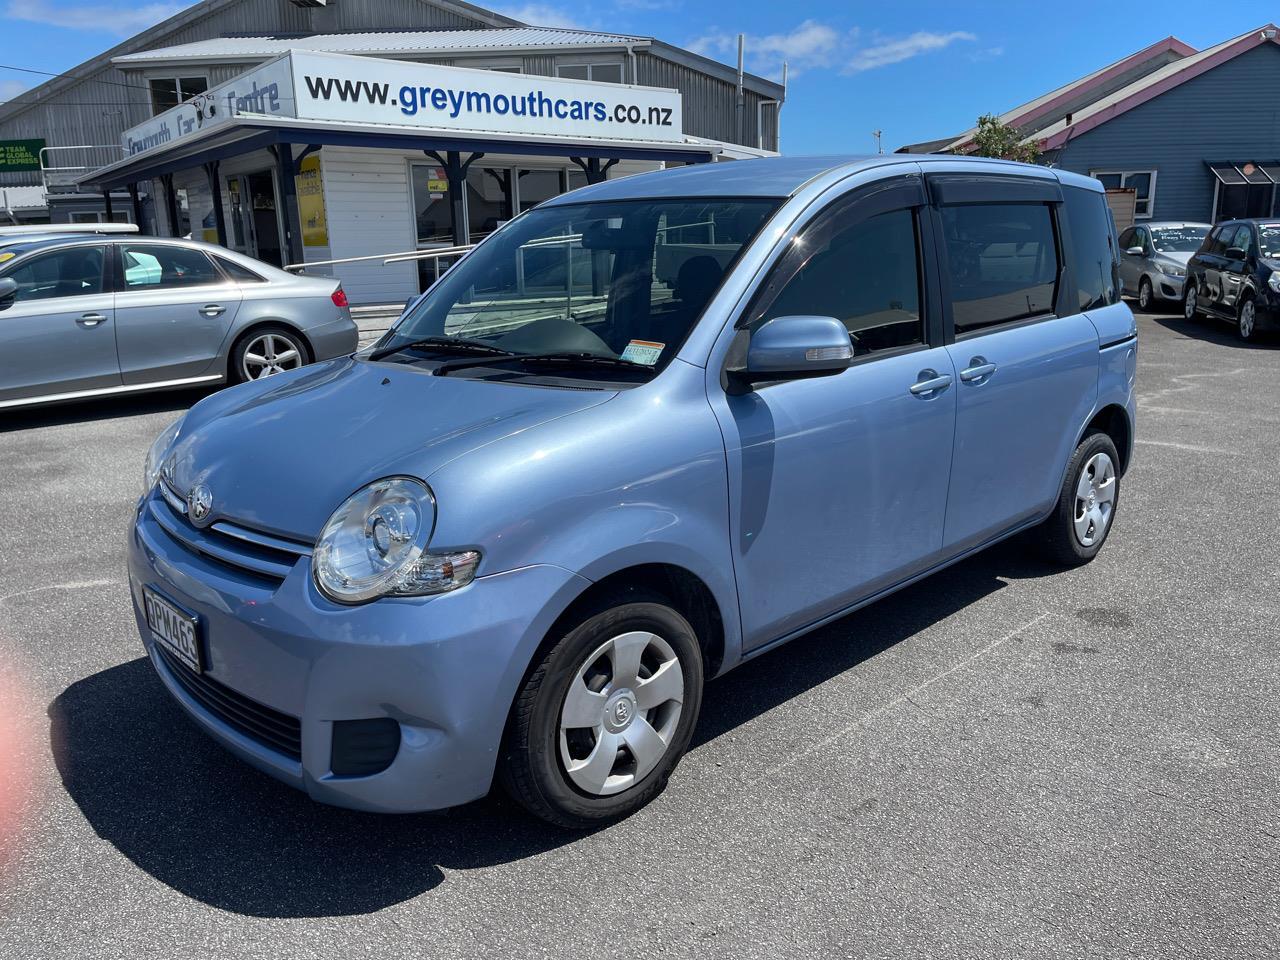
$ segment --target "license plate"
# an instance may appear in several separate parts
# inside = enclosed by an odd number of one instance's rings
[[[198,674],[203,671],[197,619],[144,586],[143,594],[146,619],[154,637],[159,642],[182,663]]]

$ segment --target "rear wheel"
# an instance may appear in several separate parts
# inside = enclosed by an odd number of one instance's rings
[[[1074,566],[1089,562],[1099,552],[1109,533],[1119,504],[1120,482],[1118,471],[1119,457],[1111,438],[1104,432],[1096,430],[1086,434],[1071,459],[1054,513],[1041,526],[1042,542],[1050,558],[1065,565]]]
[[[1146,312],[1150,311],[1154,302],[1154,294],[1151,282],[1148,278],[1144,277],[1140,280],[1138,295],[1138,303],[1140,310]]]
[[[290,330],[276,326],[255,329],[242,336],[233,348],[231,362],[231,377],[234,383],[260,379],[302,366],[309,362],[309,352],[300,335]]]
[[[557,826],[584,830],[625,817],[658,796],[688,745],[700,709],[703,681],[703,661],[698,639],[686,619],[659,596],[632,592],[613,597],[567,632],[546,654],[522,686],[509,721],[498,775],[507,791],[531,812]]]

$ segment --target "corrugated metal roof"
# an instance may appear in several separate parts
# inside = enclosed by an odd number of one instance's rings
[[[225,37],[127,54],[114,59],[115,63],[124,64],[183,59],[253,59],[279,56],[292,49],[360,55],[432,54],[474,50],[524,50],[532,48],[597,47],[648,43],[652,38],[636,36],[541,27],[517,27],[502,29],[352,33],[305,36]]]

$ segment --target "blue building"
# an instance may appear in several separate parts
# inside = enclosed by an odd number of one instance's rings
[[[1133,219],[1217,221],[1234,217],[1280,215],[1280,128],[1268,103],[1280,83],[1280,31],[1272,23],[1200,51],[1171,36],[1132,55],[1000,115],[1002,122],[1019,130],[1024,142],[1037,145],[1043,163],[1099,178],[1107,187],[1133,189]],[[957,136],[901,148],[906,153],[967,153],[975,130]]]

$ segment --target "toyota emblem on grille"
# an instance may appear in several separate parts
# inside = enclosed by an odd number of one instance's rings
[[[209,519],[213,504],[213,496],[209,487],[203,484],[198,484],[190,490],[187,498],[188,515],[194,524],[201,525]]]

